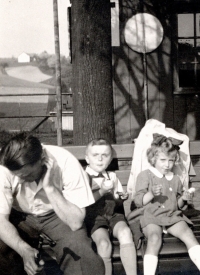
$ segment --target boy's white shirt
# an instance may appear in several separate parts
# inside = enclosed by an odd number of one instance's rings
[[[107,171],[103,170],[105,171],[101,172],[104,177],[105,178],[92,178],[93,182],[97,184],[97,186],[93,188],[93,186],[92,185],[92,190],[100,189],[103,182],[103,181],[107,180],[111,180],[113,183],[113,189],[114,197],[117,192],[124,192],[123,188],[121,183],[117,177],[115,172]],[[93,176],[98,176],[99,174],[100,173],[95,171],[89,166],[87,166],[85,171],[90,175]]]

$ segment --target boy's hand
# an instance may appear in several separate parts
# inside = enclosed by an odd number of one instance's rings
[[[101,185],[101,188],[100,188],[102,195],[103,195],[112,191],[113,189],[113,181],[109,180],[104,180]]]
[[[129,196],[128,192],[117,192],[116,191],[115,196],[116,199],[127,200]]]

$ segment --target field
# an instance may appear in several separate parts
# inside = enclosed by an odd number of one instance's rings
[[[8,75],[16,78],[25,80],[38,83],[45,81],[51,78],[52,76],[42,73],[38,67],[30,65],[25,65],[27,66],[9,67],[5,69],[5,70]]]
[[[38,62],[22,63],[18,63],[17,60],[11,59],[0,59],[0,143],[4,144],[9,137],[18,132],[21,131],[29,132],[36,128],[34,133],[40,138],[42,142],[49,144],[57,144],[57,135],[55,121],[52,117],[49,118],[37,128],[37,127],[45,117],[49,116],[50,111],[55,111],[56,102],[55,101],[55,77],[49,67],[42,65]],[[68,131],[63,131],[63,144],[71,144],[73,139],[72,132]],[[63,95],[63,109],[68,110],[69,101],[71,107],[71,99]],[[33,117],[35,116],[41,116],[39,117]]]

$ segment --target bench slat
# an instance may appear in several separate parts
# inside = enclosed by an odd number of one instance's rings
[[[200,167],[198,167],[194,166],[194,171],[195,169],[196,176],[195,176],[190,180],[193,182],[200,182],[200,169],[197,168],[200,168]]]
[[[114,150],[113,154],[113,158],[122,159],[132,159],[134,147],[134,144],[114,144],[112,146]],[[74,155],[75,155],[77,159],[81,160],[85,159],[85,152],[86,146],[63,146],[63,148],[68,150],[69,151]]]
[[[193,156],[197,155],[200,155],[200,141],[196,140],[197,141],[190,141],[190,155],[195,155]]]
[[[123,159],[132,159],[134,148],[134,143],[130,144],[114,144],[112,145],[114,149],[114,158]],[[85,150],[86,146],[78,146],[71,145],[67,146],[64,146],[62,147],[68,150],[73,154],[80,160],[84,159],[85,157]],[[200,155],[200,141],[191,141],[190,144],[190,155],[195,155],[193,156]]]
[[[122,184],[123,186],[127,186],[128,181],[130,174],[130,170],[118,170],[120,171],[115,171],[117,176]]]
[[[170,239],[169,240],[164,238],[163,243],[163,245],[160,252],[159,251],[159,256],[163,257],[165,256],[167,257],[171,255],[174,257],[182,255],[188,255],[188,252],[186,247],[185,244],[178,239],[174,237]],[[119,245],[115,244],[115,248],[112,257],[116,259],[116,258],[120,258],[120,250]],[[138,250],[137,251],[137,256],[142,256],[142,250],[140,249]],[[200,236],[197,236],[197,239],[199,243],[200,241]],[[146,244],[144,247],[144,252],[146,248]]]
[[[86,146],[63,146],[63,148],[67,150],[73,154],[78,160],[83,160],[85,157],[85,150]]]

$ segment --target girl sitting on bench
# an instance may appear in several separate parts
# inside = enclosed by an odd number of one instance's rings
[[[192,199],[192,190],[183,191],[183,186],[179,177],[172,172],[173,167],[179,159],[179,146],[182,142],[182,141],[159,134],[153,134],[153,140],[150,147],[147,151],[147,157],[151,167],[139,173],[136,182],[136,192],[134,200],[137,207],[145,209],[140,219],[140,223],[144,234],[147,239],[147,246],[144,258],[144,275],[154,275],[156,271],[158,260],[158,256],[162,243],[162,233],[169,233],[184,242],[188,250],[189,255],[191,259],[200,271],[200,246],[197,240],[189,226],[193,223],[185,216],[183,214],[181,210],[187,201]]]

